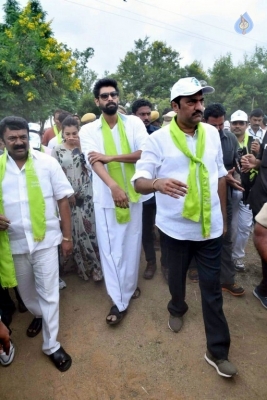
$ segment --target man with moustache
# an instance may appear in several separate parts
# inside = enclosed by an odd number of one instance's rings
[[[253,170],[247,174],[241,173],[241,181],[246,189],[244,193],[233,188],[232,195],[232,209],[233,213],[232,224],[232,238],[233,246],[232,250],[233,262],[234,262],[236,271],[241,272],[245,271],[244,257],[245,255],[245,249],[252,227],[252,212],[246,200],[249,193],[249,188],[247,189],[247,184],[252,176],[256,177],[256,171]],[[240,150],[240,154],[252,154],[257,155],[260,149],[259,139],[256,139],[248,134],[247,130],[248,124],[248,116],[243,110],[237,110],[231,115],[230,122],[230,127],[231,131],[237,138]]]
[[[144,279],[152,279],[155,273],[157,268],[156,261],[156,254],[154,244],[154,229],[156,209],[155,195],[152,198],[143,203],[142,224],[142,240],[143,248],[145,253],[145,257],[147,264],[143,276]],[[151,125],[151,116],[152,104],[148,100],[144,99],[136,99],[132,105],[132,114],[140,118],[144,124],[149,135],[154,132],[160,128]],[[167,269],[162,267],[162,272],[166,272],[164,276],[167,276]]]
[[[140,294],[140,290],[137,286],[141,247],[142,221],[142,198],[133,189],[130,180],[135,171],[135,163],[139,159],[143,148],[148,136],[145,126],[139,118],[118,113],[119,93],[117,82],[113,79],[105,78],[98,81],[94,87],[95,102],[102,112],[101,118],[91,123],[84,125],[80,131],[81,148],[93,171],[93,192],[96,221],[96,228],[101,260],[107,291],[114,304],[111,308],[106,320],[107,324],[112,325],[118,324],[126,314],[129,303],[132,297],[137,298]]]
[[[222,152],[220,138],[216,129],[208,124],[202,123],[204,99],[203,94],[214,92],[214,88],[207,86],[202,87],[200,82],[195,78],[181,78],[171,89],[171,104],[173,109],[177,114],[168,125],[149,136],[142,154],[141,158],[137,163],[136,172],[132,179],[137,192],[144,194],[156,192],[156,201],[157,207],[156,224],[165,236],[165,241],[169,271],[169,287],[171,295],[168,308],[170,314],[168,324],[169,328],[174,332],[179,332],[183,324],[183,316],[188,311],[188,306],[185,300],[186,288],[186,275],[191,259],[195,257],[197,264],[201,294],[203,316],[207,341],[206,361],[215,368],[219,375],[226,377],[231,377],[237,373],[236,368],[228,360],[228,355],[230,344],[230,336],[228,326],[222,308],[223,301],[220,280],[220,260],[223,230],[226,225],[226,183],[225,178],[227,172],[223,164]]]
[[[5,143],[6,151],[0,158],[0,284],[4,289],[18,285],[19,292],[26,307],[35,317],[36,321],[41,319],[42,323],[43,343],[42,350],[62,373],[70,368],[72,360],[57,340],[59,324],[59,286],[58,263],[58,246],[61,242],[62,253],[65,257],[70,255],[72,251],[71,223],[68,196],[73,195],[73,190],[59,164],[51,157],[41,152],[29,149],[29,127],[27,121],[20,117],[10,116],[0,121],[0,136]],[[61,220],[61,230],[60,228],[58,212]]]

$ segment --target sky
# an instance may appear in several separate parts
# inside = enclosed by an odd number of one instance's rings
[[[66,44],[73,49],[83,50],[88,47],[94,48],[95,52],[94,56],[90,61],[88,67],[96,71],[100,79],[103,75],[104,71],[115,72],[117,67],[128,51],[134,49],[134,41],[148,36],[151,42],[157,40],[162,41],[180,53],[182,66],[190,63],[195,60],[201,61],[205,70],[212,67],[215,60],[231,51],[235,65],[242,60],[245,53],[249,56],[253,54],[256,46],[267,47],[266,22],[267,0],[205,0],[201,1],[193,0],[126,0],[40,0],[43,10],[47,12],[47,21],[52,21],[52,29],[57,40]],[[252,31],[244,35],[236,33],[234,26],[237,20],[247,11],[254,24]],[[3,17],[2,6],[5,1],[0,0],[0,21]],[[27,0],[20,0],[19,4],[23,7],[27,4]]]

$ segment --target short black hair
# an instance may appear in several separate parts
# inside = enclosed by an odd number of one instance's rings
[[[58,117],[58,121],[62,124],[62,123],[65,119],[66,118],[69,116],[73,117],[72,116],[72,114],[66,111],[64,111],[60,113]]]
[[[135,114],[136,114],[137,110],[142,107],[146,107],[146,106],[150,108],[152,111],[152,105],[150,101],[145,99],[138,99],[134,101],[132,105],[132,113]]]
[[[212,103],[207,106],[204,111],[204,117],[205,121],[208,121],[209,117],[218,118],[226,115],[226,111],[222,104],[218,103]]]
[[[259,118],[262,117],[263,119],[264,115],[263,110],[259,108],[255,108],[257,109],[252,110],[250,114],[250,118],[253,117]]]
[[[95,98],[98,99],[99,97],[100,89],[103,87],[107,87],[109,86],[114,87],[115,90],[119,93],[118,85],[116,80],[109,78],[103,78],[96,82],[96,83],[93,89],[93,93]]]
[[[7,117],[6,117],[0,121],[0,138],[3,139],[4,134],[7,128],[8,129],[13,130],[17,130],[26,129],[29,136],[29,127],[28,123],[24,118],[20,117],[13,116],[9,116]]]
[[[68,112],[65,110],[61,109],[57,109],[53,112],[53,116],[54,118],[56,114],[61,114],[59,113]]]
[[[79,124],[76,118],[75,118],[71,115],[69,115],[63,120],[62,125],[62,133],[64,130],[64,128],[68,126],[68,127],[73,126],[75,126],[79,131]]]
[[[180,109],[180,101],[182,97],[183,96],[179,96],[175,98],[172,100],[172,101],[176,103],[179,107]]]

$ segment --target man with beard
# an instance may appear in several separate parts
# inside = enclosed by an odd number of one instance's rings
[[[103,78],[96,83],[94,89],[95,102],[102,112],[101,118],[82,127],[80,133],[81,148],[93,170],[93,191],[96,221],[96,229],[102,267],[104,274],[107,291],[114,304],[111,308],[106,320],[109,325],[114,325],[120,322],[126,313],[131,298],[137,298],[140,294],[140,290],[137,286],[141,246],[142,222],[142,211],[141,196],[134,191],[130,181],[135,171],[135,163],[139,159],[143,148],[148,136],[144,125],[140,119],[134,116],[127,116],[118,113],[119,93],[117,83],[114,79]]]
[[[209,124],[202,123],[204,99],[203,94],[214,92],[214,88],[207,86],[202,87],[200,82],[195,78],[188,77],[181,79],[175,83],[171,90],[171,104],[177,116],[172,119],[171,123],[148,137],[141,159],[137,163],[136,172],[132,179],[135,184],[136,191],[143,194],[156,193],[156,201],[157,207],[156,224],[165,237],[165,242],[169,271],[169,287],[171,295],[171,299],[168,304],[169,317],[168,326],[173,332],[178,333],[183,325],[183,317],[188,310],[188,306],[185,299],[186,291],[186,275],[191,259],[195,257],[197,264],[201,294],[203,316],[207,341],[206,361],[215,368],[219,375],[226,377],[231,377],[237,373],[236,369],[228,360],[228,355],[230,344],[230,336],[228,326],[222,308],[223,301],[220,280],[220,260],[223,232],[226,226],[226,179],[227,172],[224,166],[220,140],[217,130]]]

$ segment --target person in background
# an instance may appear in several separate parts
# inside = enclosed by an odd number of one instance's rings
[[[250,124],[247,129],[247,133],[255,139],[258,139],[260,143],[262,143],[264,135],[265,135],[266,129],[262,129],[261,124],[262,126],[264,115],[263,110],[259,108],[255,108],[250,114],[249,119]]]
[[[143,203],[142,222],[142,243],[145,255],[145,257],[147,264],[143,276],[144,279],[152,279],[155,273],[157,268],[156,259],[156,253],[154,243],[154,230],[156,210],[156,206],[155,195],[150,199]],[[148,100],[140,98],[134,101],[132,105],[132,114],[136,116],[141,119],[145,126],[148,134],[153,133],[160,128],[151,125],[151,121],[152,105]]]
[[[82,125],[92,122],[96,120],[96,115],[93,113],[87,113],[83,115],[81,119],[81,121]]]
[[[245,253],[245,249],[252,227],[253,219],[252,212],[246,201],[247,194],[246,193],[246,186],[244,192],[234,189],[232,191],[232,211],[233,215],[232,220],[232,255],[235,266],[235,270],[239,272],[245,272],[245,267],[244,261]],[[252,154],[257,155],[260,148],[259,139],[256,139],[247,133],[248,117],[246,113],[241,110],[237,110],[231,115],[230,122],[230,127],[231,131],[236,137],[238,141],[241,154]],[[244,174],[241,171],[241,176],[237,173],[235,173],[237,179],[241,180],[241,184],[244,186]],[[249,179],[249,175],[245,177]]]
[[[100,264],[99,252],[96,235],[94,210],[92,188],[92,184],[89,176],[84,157],[80,150],[79,131],[79,126],[77,121],[73,116],[68,116],[62,123],[62,130],[63,142],[55,147],[52,152],[52,156],[58,161],[72,186],[74,193],[68,200],[71,208],[73,249],[73,254],[76,265],[77,273],[82,279],[87,280],[91,277],[96,282],[100,281],[104,278]]]
[[[67,112],[64,110],[58,109],[54,111],[53,115],[54,125],[50,128],[46,129],[42,137],[42,143],[43,145],[48,146],[49,141],[56,136],[56,137],[60,136],[60,132],[61,128],[58,119],[59,114],[63,112]]]
[[[52,150],[57,144],[61,144],[63,140],[62,135],[62,123],[64,119],[68,116],[72,116],[73,115],[66,111],[64,111],[60,113],[57,118],[57,126],[59,130],[59,134],[54,137],[50,140],[48,144],[48,148]]]

